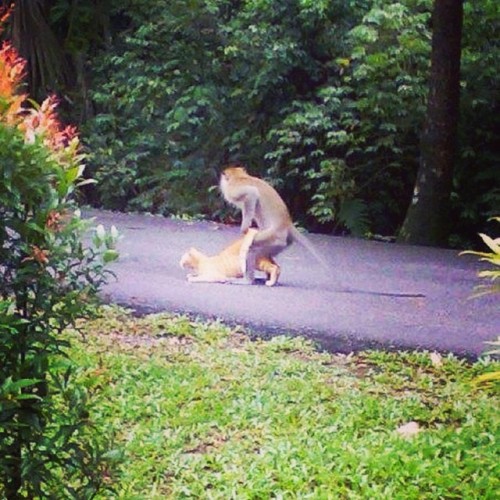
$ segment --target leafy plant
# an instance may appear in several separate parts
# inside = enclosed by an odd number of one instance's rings
[[[500,269],[497,268],[500,266],[500,238],[493,239],[487,235],[479,233],[481,238],[485,244],[490,250],[490,252],[472,251],[465,251],[460,254],[470,254],[479,256],[481,261],[488,262],[494,266],[493,269],[484,270],[479,272],[478,275],[482,279],[491,281],[493,283],[486,285],[477,285],[476,292],[473,297],[479,297],[487,294],[500,293],[500,283],[496,280],[500,280]],[[500,370],[483,374],[475,379],[475,383],[487,385],[500,381]],[[495,341],[486,343],[495,346],[495,349],[488,352],[485,354],[499,355],[500,351],[497,346],[500,346],[500,337]],[[500,216],[493,219],[500,223]]]
[[[106,280],[105,264],[118,256],[113,245],[117,237],[96,232],[96,247],[83,245],[83,238],[91,223],[82,220],[74,200],[76,189],[87,181],[81,181],[84,168],[78,137],[73,126],[63,127],[56,114],[57,100],[51,96],[39,106],[28,107],[27,95],[20,93],[25,64],[10,44],[5,43],[0,50],[0,270],[2,277],[0,284],[0,495],[10,499],[25,497],[90,497],[104,485],[106,464],[102,452],[106,440],[93,432],[88,416],[86,389],[70,385],[74,367],[66,356],[68,344],[60,335],[64,329],[92,310],[97,291]],[[0,20],[0,28],[5,19],[4,14]]]
[[[480,285],[476,287],[476,297],[486,294],[495,293],[500,293],[500,269],[497,268],[500,267],[500,238],[494,239],[485,234],[480,233],[480,236],[484,243],[490,250],[489,252],[479,251],[466,251],[461,254],[471,254],[480,257],[480,261],[488,262],[493,265],[493,269],[483,270],[478,273],[479,277],[485,280],[491,281],[491,284],[485,285]],[[495,217],[494,220],[500,223],[500,217]]]
[[[474,381],[477,384],[488,387],[500,382],[500,369],[495,371],[489,371],[475,378]],[[494,341],[484,342],[487,344],[493,346],[493,348],[483,353],[487,356],[497,357],[500,356],[500,337],[496,337],[498,338]]]

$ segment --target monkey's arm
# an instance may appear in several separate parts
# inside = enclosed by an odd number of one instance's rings
[[[246,186],[245,190],[241,197],[243,201],[242,210],[242,220],[240,230],[241,233],[245,233],[250,228],[255,217],[256,209],[257,204],[259,199],[259,192],[257,188],[253,186]]]

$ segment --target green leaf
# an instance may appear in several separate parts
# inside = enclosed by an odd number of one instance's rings
[[[115,261],[119,258],[119,252],[113,249],[107,249],[102,255],[103,260],[105,264]]]

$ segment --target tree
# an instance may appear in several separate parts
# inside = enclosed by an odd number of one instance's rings
[[[6,8],[13,8],[10,24],[9,37],[21,56],[27,61],[27,80],[29,94],[36,98],[45,97],[47,89],[54,89],[59,84],[67,83],[69,71],[66,58],[61,44],[49,23],[49,16],[52,1],[47,0],[2,0],[2,5]]]
[[[65,100],[73,104],[72,114],[82,121],[93,114],[88,94],[89,78],[87,60],[92,48],[102,45],[107,33],[109,20],[112,9],[112,0],[89,0],[82,2],[59,0],[0,0],[0,7],[13,10],[9,20],[10,26],[7,36],[27,63],[27,82],[29,95],[38,100],[43,100],[50,94],[55,92],[65,96]]]
[[[459,88],[463,7],[462,0],[435,0],[432,20],[433,28],[430,83],[427,112],[421,140],[421,153],[418,173],[412,200],[400,233],[400,241],[413,244],[428,245],[446,245],[449,233],[450,198],[456,151],[457,128],[459,113]]]

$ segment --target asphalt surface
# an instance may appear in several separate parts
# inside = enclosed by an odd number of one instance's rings
[[[483,267],[473,256],[461,256],[455,251],[309,234],[311,241],[331,265],[332,273],[328,273],[297,243],[276,258],[282,269],[279,285],[271,288],[262,284],[246,285],[187,283],[186,272],[178,265],[181,256],[191,245],[210,255],[217,253],[238,236],[238,228],[209,222],[186,222],[155,216],[89,210],[83,214],[108,227],[115,225],[123,236],[119,243],[120,259],[110,267],[117,276],[104,289],[105,300],[128,306],[140,313],[166,311],[193,315],[245,326],[262,336],[286,333],[303,335],[315,339],[324,349],[345,353],[369,348],[434,350],[474,359],[489,347],[483,343],[500,335],[499,298],[494,296],[470,299],[474,286],[478,285],[477,271]]]

